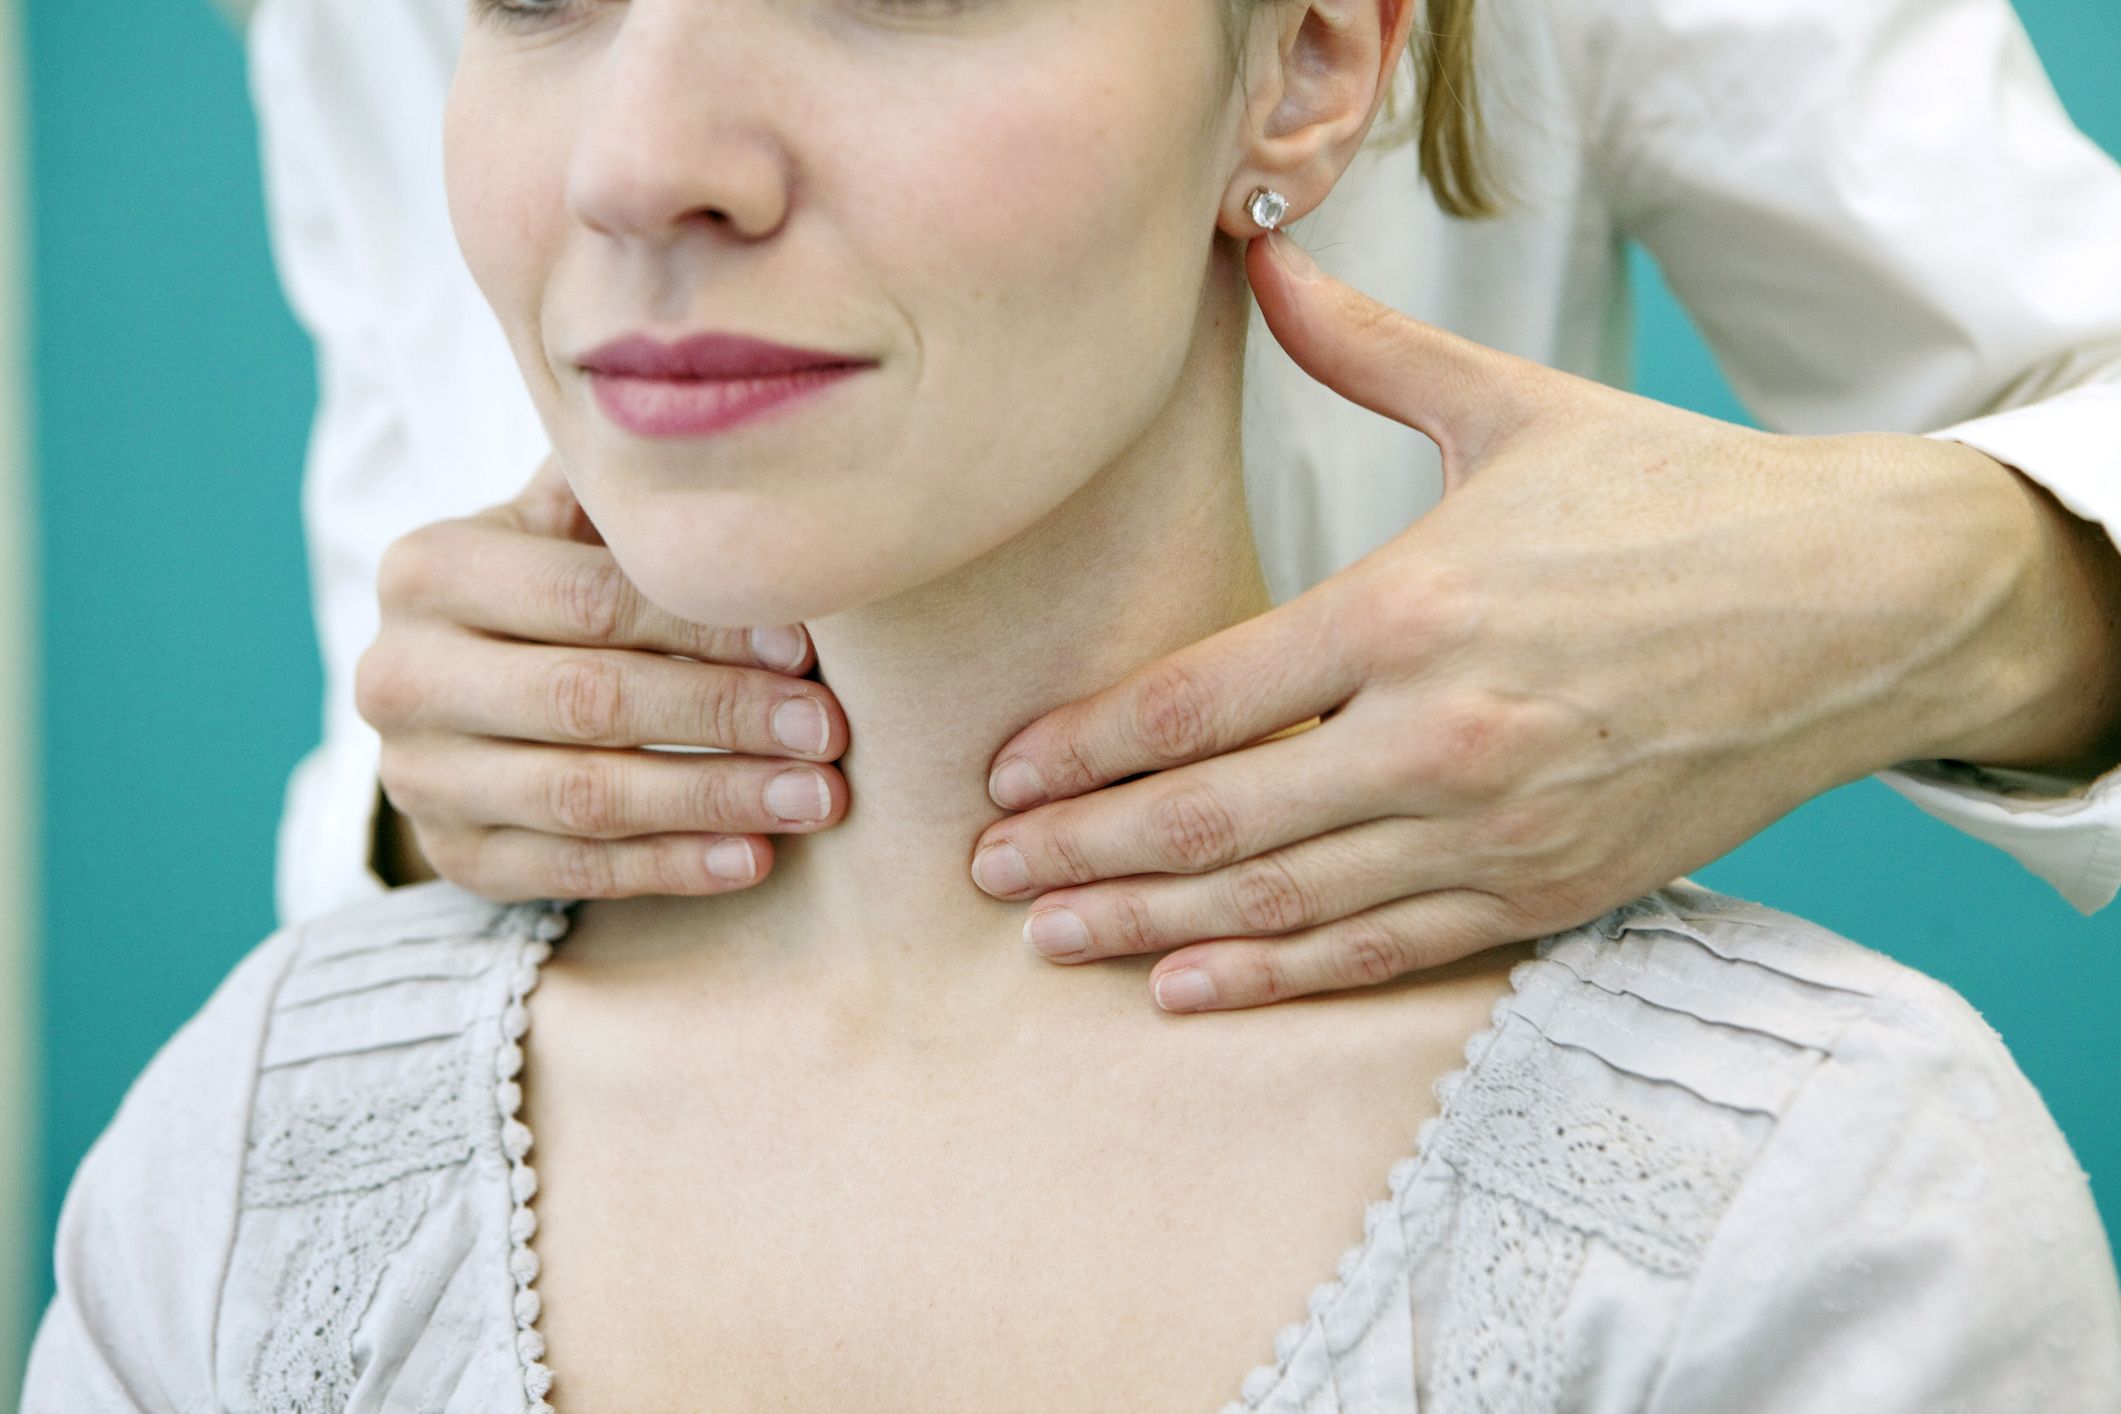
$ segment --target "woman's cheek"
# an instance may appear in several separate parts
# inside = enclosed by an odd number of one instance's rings
[[[524,111],[519,95],[460,70],[446,107],[443,137],[447,204],[453,229],[468,270],[509,337],[534,395],[547,377],[540,354],[535,365],[524,356],[537,346],[537,315],[556,243],[549,238],[551,225],[564,219],[564,142],[555,142],[562,134],[525,131],[521,124],[503,126],[484,115]]]

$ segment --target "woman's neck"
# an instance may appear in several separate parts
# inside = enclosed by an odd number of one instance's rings
[[[1037,524],[971,564],[901,595],[810,623],[822,681],[834,692],[848,719],[851,745],[840,763],[851,792],[844,821],[816,835],[776,835],[772,875],[748,891],[706,899],[661,901],[628,912],[628,927],[646,927],[683,947],[741,951],[743,968],[792,966],[818,984],[902,996],[1010,987],[1053,969],[1018,939],[1028,905],[990,898],[970,878],[972,848],[983,829],[1005,814],[987,795],[989,763],[1013,734],[1054,707],[1088,696],[1149,662],[1272,607],[1246,513],[1239,438],[1241,310],[1210,318],[1162,414],[1133,446]]]

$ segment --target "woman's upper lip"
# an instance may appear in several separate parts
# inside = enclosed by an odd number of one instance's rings
[[[801,348],[725,333],[704,333],[669,342],[643,334],[628,334],[580,355],[575,362],[588,371],[620,376],[671,379],[736,379],[770,377],[813,368],[870,364],[873,360],[827,351]]]

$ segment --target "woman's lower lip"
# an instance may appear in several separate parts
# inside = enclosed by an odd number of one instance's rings
[[[845,364],[806,369],[786,374],[740,379],[703,379],[638,377],[595,372],[589,374],[596,401],[607,417],[630,432],[649,438],[697,438],[724,432],[782,410],[871,365]]]

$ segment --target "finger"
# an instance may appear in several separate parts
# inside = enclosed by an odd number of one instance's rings
[[[426,526],[390,546],[379,573],[378,593],[386,609],[419,614],[529,642],[656,651],[713,662],[754,665],[790,674],[806,673],[814,662],[811,642],[800,624],[759,629],[706,627],[685,621],[650,604],[604,548],[507,532],[492,521],[473,518]]]
[[[1301,996],[1378,985],[1414,971],[1455,961],[1491,947],[1539,936],[1525,930],[1520,914],[1496,896],[1468,889],[1447,889],[1406,898],[1283,938],[1206,941],[1170,953],[1151,972],[1151,986],[1159,1006],[1171,1011],[1223,1010],[1268,1004]]]
[[[1443,450],[1447,467],[1478,459],[1500,436],[1524,422],[1528,411],[1527,386],[1554,372],[1402,314],[1322,272],[1290,237],[1278,230],[1249,243],[1246,268],[1264,320],[1280,344],[1304,371],[1353,402],[1424,432]]]
[[[1052,804],[991,824],[974,848],[974,881],[996,897],[1010,898],[1100,880],[1155,873],[1198,874],[1226,867],[1284,845],[1395,811],[1419,811],[1421,803],[1389,788],[1378,772],[1348,772],[1343,765],[1354,749],[1340,719],[1293,736],[1245,747],[1190,765]]]
[[[831,765],[797,765],[781,759],[719,754],[707,756],[624,750],[586,750],[454,736],[430,739],[417,747],[386,744],[382,784],[396,810],[421,822],[446,819],[481,828],[516,827],[549,834],[607,840],[682,832],[747,833],[804,833],[826,828],[843,816],[849,793],[843,776]]]
[[[367,720],[394,733],[462,734],[573,746],[626,747],[660,744],[714,747],[744,755],[832,759],[845,749],[849,730],[836,702],[820,684],[766,671],[620,650],[568,649],[448,633],[441,643],[401,638],[387,650],[380,643],[363,659],[357,681],[358,707]],[[447,652],[448,677],[439,680],[432,664]]]
[[[579,504],[556,456],[548,456],[521,492],[513,499],[480,512],[471,519],[488,522],[541,538],[568,540],[601,547],[604,541]]]
[[[1353,693],[1360,677],[1355,655],[1338,647],[1342,591],[1331,580],[1266,613],[1216,633],[1131,673],[1118,684],[1049,712],[1012,737],[997,753],[988,786],[994,803],[1012,811],[1076,795],[1126,776],[1219,755],[1332,709]]]
[[[709,895],[739,890],[759,881],[771,870],[772,846],[759,836],[672,835],[611,842],[558,837],[526,830],[500,829],[472,836],[469,843],[446,847],[430,859],[445,878],[497,902],[535,898],[578,899],[635,897],[645,895]]]
[[[1054,961],[1087,962],[1115,956],[1160,953],[1201,940],[1282,935],[1315,928],[1390,901],[1462,882],[1469,876],[1452,843],[1462,831],[1446,822],[1388,817],[1337,830],[1244,860],[1228,868],[1199,876],[1147,875],[1057,891],[1036,899],[1025,927],[1025,941]]]

